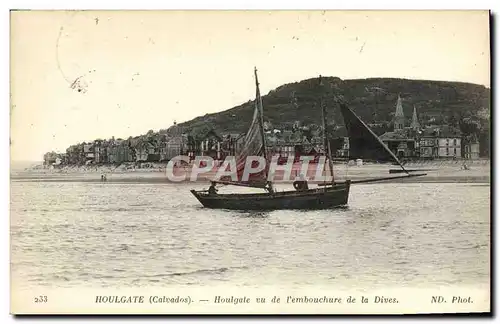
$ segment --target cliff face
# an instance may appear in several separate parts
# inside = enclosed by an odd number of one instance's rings
[[[325,103],[329,108],[329,122],[338,125],[344,125],[340,112],[336,109],[332,99],[334,95],[342,95],[352,109],[367,123],[389,123],[394,115],[398,93],[403,100],[403,109],[406,121],[410,125],[414,105],[416,107],[421,124],[452,124],[464,118],[470,118],[484,122],[489,119],[490,101],[490,89],[480,85],[466,83],[434,81],[379,78],[347,80],[331,77],[323,77],[323,87],[320,86],[318,78],[304,80],[300,82],[283,85],[263,96],[265,120],[274,125],[292,123],[296,120],[300,120],[304,124],[321,124],[321,111],[319,105],[319,98],[323,94]],[[245,131],[251,120],[253,112],[253,100],[243,104],[221,112],[198,117],[190,121],[180,124],[187,131],[202,127],[212,127],[218,132],[240,132]],[[480,116],[488,114],[487,118]]]

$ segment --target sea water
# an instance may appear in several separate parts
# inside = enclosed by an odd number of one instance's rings
[[[462,285],[488,284],[490,275],[490,186],[482,184],[451,184],[429,183],[352,185],[348,208],[316,211],[283,211],[255,212],[204,209],[188,190],[203,188],[205,184],[157,184],[11,181],[11,279],[14,287],[166,287],[170,286],[228,284],[233,286],[256,287],[263,285],[322,285],[342,288],[359,287]],[[247,188],[237,188],[241,193]]]

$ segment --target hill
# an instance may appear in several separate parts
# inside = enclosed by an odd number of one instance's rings
[[[459,128],[463,137],[474,137],[480,140],[480,155],[486,157],[490,155],[490,89],[476,84],[456,82],[379,78],[344,80],[334,77],[323,77],[321,84],[318,77],[280,86],[262,97],[264,108],[264,120],[267,125],[282,130],[293,130],[298,120],[302,126],[309,126],[301,131],[304,135],[314,136],[320,133],[322,122],[320,104],[321,97],[328,110],[329,134],[334,137],[347,136],[341,114],[335,103],[335,96],[341,96],[358,115],[379,135],[391,130],[393,126],[392,122],[398,96],[402,98],[406,125],[410,125],[414,107],[417,109],[420,124],[424,126],[433,125],[449,125]],[[129,145],[133,146],[138,143],[164,140],[170,135],[185,133],[191,140],[202,139],[211,129],[219,134],[236,133],[240,134],[246,132],[252,119],[254,110],[254,97],[248,102],[221,112],[201,116],[167,129],[162,129],[157,132],[151,130],[146,134],[128,138]]]
[[[342,95],[356,113],[367,123],[390,122],[394,114],[398,93],[403,100],[403,107],[406,119],[411,120],[414,105],[417,109],[421,123],[426,124],[434,118],[433,124],[447,123],[460,118],[479,118],[478,113],[486,110],[489,115],[490,103],[490,89],[476,84],[453,82],[379,78],[347,80],[331,77],[323,77],[323,83],[327,85],[322,89],[317,78],[309,79],[281,86],[262,97],[264,108],[265,121],[270,122],[274,125],[300,120],[304,124],[321,123],[321,111],[319,105],[319,98],[323,94],[326,104],[333,115],[333,119],[336,124],[343,124],[342,118],[338,110],[334,108],[333,95]],[[187,131],[208,125],[219,132],[238,132],[246,129],[251,121],[254,107],[252,97],[248,102],[221,112],[204,115],[180,124]]]
[[[398,94],[403,100],[403,108],[407,125],[410,123],[414,107],[416,107],[420,123],[424,125],[452,125],[476,134],[489,144],[490,104],[490,89],[476,84],[457,82],[418,80],[387,78],[378,78],[343,80],[335,77],[323,77],[323,87],[319,82],[319,77],[283,85],[263,96],[264,119],[275,127],[288,127],[298,120],[304,125],[316,124],[321,126],[321,110],[319,106],[319,99],[322,94],[329,111],[329,123],[339,126],[343,126],[343,119],[333,100],[334,95],[342,95],[353,110],[368,124],[378,124],[372,128],[379,134],[391,128]],[[204,115],[180,124],[185,132],[196,133],[201,130],[212,129],[220,133],[234,133],[245,132],[252,118],[254,106],[253,98],[247,102],[222,112]],[[337,127],[337,135],[343,135],[343,127]]]

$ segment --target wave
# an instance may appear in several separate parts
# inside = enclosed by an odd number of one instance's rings
[[[222,274],[228,271],[236,269],[248,269],[248,266],[242,266],[238,267],[224,267],[209,269],[201,269],[190,271],[180,272],[166,273],[150,275],[145,275],[138,278],[134,275],[133,277],[136,278],[130,283],[136,284],[142,280],[146,280],[150,282],[160,282],[160,278],[176,277],[197,275],[204,274],[208,275],[213,274]],[[87,273],[79,275],[84,276],[89,275],[96,279],[109,279],[120,280],[132,278],[128,275],[123,276],[110,274],[101,274],[91,275]],[[113,272],[125,272],[125,270],[119,269],[113,269]]]
[[[177,272],[166,274],[159,274],[155,275],[145,276],[147,278],[162,277],[183,276],[191,275],[204,274],[221,274],[233,269],[248,269],[248,267],[246,266],[242,266],[240,267],[223,267],[211,269],[200,269],[191,271],[181,272]]]

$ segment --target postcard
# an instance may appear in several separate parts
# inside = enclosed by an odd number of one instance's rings
[[[490,11],[407,11],[261,10],[41,11],[11,10],[10,267],[11,314],[424,314],[491,313],[491,223],[490,200],[491,140]]]

